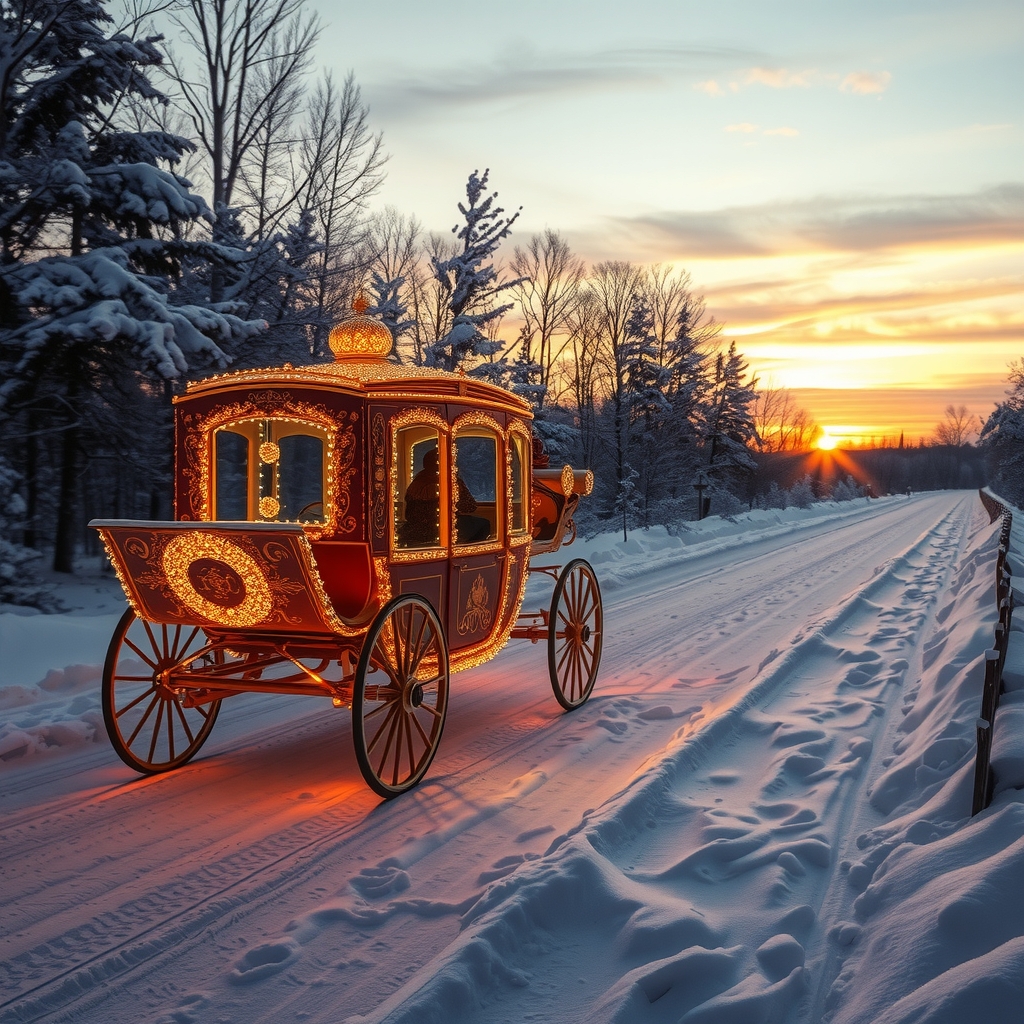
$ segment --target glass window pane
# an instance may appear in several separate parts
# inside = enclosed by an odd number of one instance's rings
[[[248,458],[249,442],[245,436],[228,430],[218,430],[215,435],[215,487],[216,499],[215,520],[246,520],[248,516]]]
[[[277,498],[280,506],[276,519],[309,523],[321,523],[325,521],[325,510],[323,502],[323,458],[324,446],[321,437],[305,434],[292,434],[280,438],[278,443],[280,452],[278,465],[277,486]]]
[[[492,435],[462,434],[455,439],[458,496],[456,500],[457,530],[457,542],[461,544],[477,543],[496,538],[498,517],[497,439]]]
[[[440,489],[438,434],[432,427],[414,426],[397,431],[394,457],[397,461],[397,485],[394,497],[395,546],[402,548],[436,547],[441,544],[440,519]]]
[[[512,435],[511,460],[512,510],[512,532],[524,532],[526,528],[523,480],[524,454],[524,439],[518,435]]]

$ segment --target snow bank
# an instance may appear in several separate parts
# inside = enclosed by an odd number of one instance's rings
[[[1024,796],[1024,716],[1024,638],[1020,616],[1014,626],[1005,676],[1007,686],[994,725],[993,762],[997,783],[992,807],[970,818],[974,770],[975,730],[984,675],[984,649],[991,646],[995,620],[994,569],[999,523],[980,529],[969,557],[961,564],[937,618],[941,625],[926,651],[920,685],[905,695],[904,718],[888,767],[872,787],[871,802],[890,816],[885,823],[859,836],[862,860],[849,866],[849,883],[862,892],[853,905],[858,938],[827,999],[834,1024],[961,1024],[964,1020],[1001,1021],[1020,1020],[1024,993]],[[1024,517],[1015,511],[1010,561],[1016,574],[1024,564]]]
[[[93,615],[67,613],[50,615],[7,612],[0,615],[0,771],[27,758],[63,754],[95,742],[106,742],[100,703],[100,680],[106,648],[120,614]]]
[[[995,616],[993,582],[997,531],[977,516],[968,545],[961,547],[966,522],[947,520],[801,637],[731,705],[692,718],[660,758],[646,765],[622,792],[551,844],[546,854],[493,881],[463,913],[459,938],[372,1012],[349,1021],[399,1024],[502,1019],[548,1006],[542,994],[563,991],[575,974],[603,982],[596,992],[580,988],[576,1018],[603,1024],[739,1024],[804,1019],[846,1024],[1019,1020],[1024,978],[1024,798],[1002,786],[990,811],[970,820],[975,724]],[[879,823],[858,838],[859,861],[839,860],[849,822],[866,816]],[[363,896],[355,892],[335,913],[373,913]],[[414,899],[391,899],[387,912],[427,913]],[[1017,707],[1010,696],[1000,714]]]

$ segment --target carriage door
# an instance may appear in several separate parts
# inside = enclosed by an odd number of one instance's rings
[[[448,628],[448,639],[451,650],[464,649],[486,641],[496,629],[503,605],[505,581],[505,453],[500,431],[496,423],[478,414],[469,414],[456,420],[452,446],[453,473],[450,509],[453,546]]]
[[[411,417],[396,417],[392,422],[392,486],[391,577],[395,595],[414,593],[427,599],[443,621],[447,598],[447,580],[450,555],[448,517],[444,510],[448,503],[450,470],[447,423],[423,410],[417,410]]]

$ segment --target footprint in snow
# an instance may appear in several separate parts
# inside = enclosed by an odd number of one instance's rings
[[[528,854],[507,856],[496,861],[488,871],[481,872],[476,882],[481,885],[486,885],[510,874],[525,861],[538,859],[538,854]]]
[[[260,945],[248,950],[228,977],[233,984],[247,984],[256,982],[280,971],[297,959],[301,951],[299,943],[292,939],[286,938]]]
[[[395,861],[385,860],[379,865],[364,869],[349,882],[352,889],[365,898],[370,899],[377,899],[396,894],[409,888],[411,881],[409,875]]]

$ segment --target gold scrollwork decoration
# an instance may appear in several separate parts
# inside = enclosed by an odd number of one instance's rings
[[[383,539],[387,529],[386,484],[386,427],[384,415],[378,411],[373,418],[371,428],[372,472],[371,495],[371,518],[374,535],[379,539]]]
[[[460,619],[457,627],[459,634],[463,634],[489,629],[493,615],[489,606],[489,593],[482,575],[478,573],[470,590],[463,616]]]
[[[150,556],[150,550],[149,546],[145,541],[138,537],[129,537],[124,544],[124,548],[127,553],[144,560],[148,560]]]

